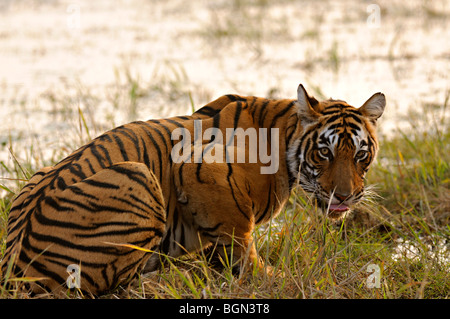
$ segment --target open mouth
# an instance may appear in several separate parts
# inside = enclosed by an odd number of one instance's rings
[[[332,212],[344,212],[349,210],[350,209],[349,206],[348,206],[344,204],[331,204],[329,207],[329,211]]]
[[[350,211],[350,206],[347,205],[343,203],[337,204],[329,204],[317,197],[316,198],[317,202],[319,206],[320,207],[321,207],[323,212],[326,212],[326,216],[332,219],[339,219],[343,217],[346,213]]]
[[[343,216],[346,212],[350,210],[350,207],[346,205],[341,203],[342,204],[331,204],[328,209],[328,213],[327,216],[331,218],[339,218]]]

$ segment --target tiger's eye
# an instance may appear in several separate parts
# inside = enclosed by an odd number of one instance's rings
[[[320,155],[326,158],[329,158],[331,156],[331,152],[328,148],[324,147],[322,148],[321,148],[318,150]]]
[[[357,152],[355,156],[355,159],[360,160],[364,159],[366,157],[367,153],[367,151],[363,150],[361,150]]]

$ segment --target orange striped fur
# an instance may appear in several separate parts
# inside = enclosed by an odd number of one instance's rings
[[[363,198],[364,190],[363,178],[378,149],[375,132],[376,120],[383,112],[385,102],[383,94],[376,93],[360,108],[355,108],[342,101],[328,100],[320,102],[309,96],[300,84],[297,99],[270,100],[264,98],[226,95],[206,105],[190,116],[130,123],[107,132],[83,146],[54,166],[38,171],[16,197],[9,213],[7,244],[2,266],[4,275],[11,262],[14,275],[43,278],[32,285],[33,292],[67,290],[68,266],[78,264],[80,272],[80,289],[98,295],[128,282],[141,270],[152,271],[158,268],[161,253],[175,257],[215,245],[224,246],[241,268],[253,264],[261,269],[265,268],[256,253],[251,234],[255,226],[266,222],[277,215],[287,202],[291,190],[298,182],[305,190],[314,194],[322,208],[332,217],[338,217]],[[220,144],[226,150],[220,162],[174,161],[171,152],[179,141],[172,139],[172,134],[178,127],[190,133],[193,155],[195,142],[210,128],[226,137],[227,129],[276,129],[277,135],[266,136],[266,145],[273,160],[277,160],[276,172],[263,175],[261,169],[270,165],[259,158],[251,162],[248,150],[254,146],[249,138],[241,145],[232,144],[225,148],[226,138]],[[245,162],[230,162],[227,156],[229,150],[243,155]],[[213,137],[199,143],[202,154],[210,150]],[[134,245],[154,252],[135,249],[120,244]],[[196,131],[200,124],[201,132]]]

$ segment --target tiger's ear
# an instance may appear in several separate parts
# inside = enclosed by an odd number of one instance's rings
[[[382,114],[383,114],[386,103],[385,97],[383,93],[378,92],[371,96],[359,109],[359,110],[363,116],[367,117],[371,120],[374,125],[376,121]]]
[[[311,124],[317,121],[320,116],[320,114],[313,108],[319,106],[319,102],[314,98],[309,96],[304,88],[302,84],[298,85],[297,93],[298,97],[297,101],[298,107],[298,114],[301,119],[305,120],[306,124]]]

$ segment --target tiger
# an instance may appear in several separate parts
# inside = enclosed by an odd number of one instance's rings
[[[297,89],[297,99],[270,99],[232,94],[222,96],[199,109],[191,115],[128,123],[102,134],[53,166],[42,169],[35,173],[13,201],[9,212],[5,253],[1,262],[2,275],[35,278],[28,287],[33,293],[67,291],[73,278],[69,270],[78,269],[79,281],[76,288],[98,296],[128,283],[141,273],[157,271],[165,257],[175,257],[220,246],[219,253],[233,261],[233,266],[243,271],[250,268],[269,273],[270,267],[258,256],[252,234],[256,226],[275,218],[286,205],[292,189],[298,185],[313,196],[325,215],[333,219],[340,218],[364,197],[364,178],[379,148],[376,132],[377,121],[383,113],[386,103],[384,93],[375,93],[358,109],[341,100],[328,99],[319,102],[300,84]],[[255,132],[276,165],[272,172],[262,172],[270,165],[262,158],[251,159],[250,151],[256,142],[248,135],[239,143],[232,143],[239,129],[244,132]],[[263,136],[269,129],[277,134]],[[174,138],[177,129],[185,133]],[[230,130],[235,134],[221,139]],[[179,147],[183,139],[186,145],[185,150]]]

